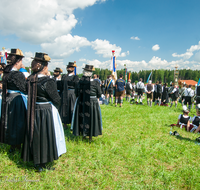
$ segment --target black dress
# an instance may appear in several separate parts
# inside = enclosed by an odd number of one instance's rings
[[[99,99],[101,95],[101,91],[100,86],[98,81],[90,81],[90,77],[85,77],[83,76],[80,81],[76,90],[76,94],[78,97],[75,107],[73,117],[72,124],[71,128],[73,129],[73,134],[76,136],[82,135],[91,137],[94,136],[102,135],[102,124],[101,111],[97,97]]]
[[[0,141],[7,144],[12,145],[20,145],[24,140],[25,129],[27,124],[26,115],[27,111],[25,105],[25,103],[20,92],[25,93],[26,93],[26,80],[24,74],[18,71],[10,71],[6,78],[7,82],[6,106],[5,115],[3,114],[4,110],[1,116],[5,117],[5,124],[1,124],[1,137]],[[3,80],[5,80],[4,77]]]
[[[75,89],[75,88],[79,81],[79,77],[76,75],[63,75],[61,81],[61,90],[60,88],[61,94],[61,104],[59,112],[63,123],[66,124],[70,124],[71,122],[74,109],[74,105],[76,100]]]
[[[54,161],[58,159],[61,154],[67,152],[65,151],[60,154],[58,151],[58,147],[57,145],[60,139],[57,139],[56,134],[57,126],[54,125],[53,109],[51,102],[56,106],[58,106],[60,102],[60,97],[57,91],[55,80],[45,76],[38,78],[37,87],[37,96],[35,110],[35,116],[33,136],[32,142],[29,133],[30,129],[26,130],[25,140],[22,153],[22,157],[24,161],[32,161],[33,159],[34,164],[41,164]],[[63,128],[60,132],[62,139],[64,136]],[[63,145],[66,149],[65,141]]]

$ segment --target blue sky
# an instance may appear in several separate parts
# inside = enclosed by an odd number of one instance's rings
[[[66,66],[69,61],[76,61],[78,66],[78,72],[81,73],[85,64],[92,64],[98,68],[110,68],[111,49],[115,49],[117,58],[117,69],[121,69],[126,62],[129,71],[136,71],[162,68],[165,69],[173,69],[176,64],[180,68],[200,69],[200,14],[199,9],[200,5],[200,1],[194,0],[190,1],[184,0],[169,0],[165,1],[157,0],[86,0],[73,0],[73,2],[69,0],[36,0],[33,2],[25,0],[17,0],[13,2],[2,0],[1,13],[0,18],[2,22],[0,26],[0,44],[8,51],[12,48],[20,48],[25,55],[24,64],[29,67],[31,59],[35,52],[45,52],[49,54],[52,59],[48,69],[52,70],[56,67],[62,67],[66,73]]]

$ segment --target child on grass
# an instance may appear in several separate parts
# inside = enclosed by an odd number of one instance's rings
[[[198,133],[200,130],[200,105],[199,103],[196,107],[196,110],[197,116],[194,116],[192,120],[193,127],[191,131],[192,133],[195,129],[195,133]]]

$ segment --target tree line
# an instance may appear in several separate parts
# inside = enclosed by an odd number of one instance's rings
[[[174,70],[169,70],[160,69],[156,70],[141,70],[138,72],[129,72],[128,70],[127,74],[128,76],[128,73],[132,73],[131,74],[130,78],[132,83],[135,82],[137,83],[141,77],[146,84],[147,79],[151,72],[152,72],[152,74],[150,78],[152,81],[152,83],[155,83],[157,81],[162,81],[162,83],[168,83],[168,85],[171,81],[174,82]],[[178,79],[183,80],[193,80],[198,82],[198,81],[200,77],[200,70],[180,69],[182,70],[177,70],[179,71],[179,75]],[[107,69],[105,69],[95,68],[94,74],[98,74],[100,79],[102,80],[106,80],[108,75],[111,75],[111,71]],[[119,79],[119,75],[122,74],[123,74],[124,77],[122,78],[125,78],[125,73],[124,69],[120,69],[122,70],[117,70],[117,76]],[[82,75],[83,74],[79,74],[78,75],[81,79]],[[26,70],[29,71],[29,67],[26,67]],[[53,72],[50,73],[53,74]]]
[[[171,81],[174,82],[174,70],[168,70],[160,69],[156,70],[141,70],[138,72],[131,72],[131,77],[130,75],[131,82],[138,82],[141,77],[146,84],[147,79],[151,72],[152,72],[150,79],[152,80],[152,83],[154,83],[157,81],[162,81],[162,83],[168,83],[168,85]],[[179,75],[178,79],[183,80],[193,80],[198,82],[198,81],[200,77],[200,70],[180,69],[182,70],[177,70],[179,71]],[[111,74],[111,71],[107,69],[104,69],[96,68],[94,72],[94,74],[98,74],[100,79],[103,80],[104,80],[108,77],[107,76]],[[122,74],[123,74],[124,77],[122,78],[125,78],[125,73],[124,69],[120,69],[122,70],[117,70],[117,76],[119,79],[119,75]],[[130,73],[128,70],[127,75],[128,78],[128,73]]]

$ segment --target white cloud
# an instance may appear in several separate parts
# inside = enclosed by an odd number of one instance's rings
[[[160,49],[159,45],[157,44],[153,46],[152,49],[154,51],[156,51]]]
[[[181,54],[173,53],[172,56],[175,57],[182,57],[184,59],[188,59],[192,57],[193,56],[193,52],[199,50],[200,50],[200,42],[199,40],[198,45],[193,45],[188,49],[187,50],[185,53]],[[197,56],[196,57],[197,59]]]
[[[25,56],[22,61],[22,62],[26,67],[30,67],[31,65],[31,63],[33,59],[30,58],[33,57],[34,57],[34,53],[30,52],[25,52],[24,55]]]
[[[1,32],[6,35],[9,34],[16,34],[21,40],[37,44],[51,42],[56,38],[60,36],[69,34],[74,27],[77,23],[77,19],[75,18],[74,14],[72,14],[74,10],[79,8],[83,9],[86,7],[94,5],[97,2],[103,2],[106,0],[86,0],[82,1],[78,0],[37,0],[33,1],[21,0],[15,1],[1,1],[0,12],[1,12],[0,17],[1,22],[0,27]]]
[[[110,42],[106,40],[96,39],[96,40],[91,42],[91,45],[94,50],[96,50],[96,54],[104,55],[102,56],[106,58],[109,57],[111,57],[112,51],[113,50],[115,50],[115,55],[118,57],[126,57],[124,56],[129,55],[129,51],[121,53],[122,50],[121,47],[115,45],[117,44],[110,44]]]
[[[71,34],[67,34],[56,38],[53,43],[45,43],[41,44],[42,49],[44,52],[48,52],[48,54],[55,58],[58,57],[56,58],[62,57],[66,57],[72,54],[76,51],[76,52],[80,51],[80,48],[83,47],[90,46],[91,43],[84,37],[76,36],[72,36]]]
[[[129,51],[125,52],[120,52],[122,51],[121,47],[117,46],[114,44],[110,44],[110,42],[106,40],[95,39],[97,40],[91,42],[86,39],[88,38],[77,36],[72,36],[71,34],[67,34],[56,38],[53,42],[49,43],[45,43],[41,44],[42,49],[44,52],[48,52],[48,54],[55,58],[58,58],[63,57],[61,58],[67,57],[74,53],[75,51],[77,52],[81,50],[79,49],[88,46],[89,46],[97,52],[95,53],[101,55],[106,58],[110,57],[108,58],[110,58],[112,54],[112,50],[115,50],[115,55],[118,57],[127,57],[125,56],[129,55]]]
[[[173,53],[172,56],[175,57],[183,57],[185,59],[189,59],[192,55],[193,57],[193,53],[191,52],[187,52],[183,54],[179,54],[179,56],[177,53]]]
[[[82,58],[78,60],[81,62],[85,62],[87,60],[83,58]]]
[[[133,35],[130,39],[135,40],[139,40],[141,39],[137,36],[135,37]]]
[[[200,51],[199,51],[195,54],[194,59],[194,60],[200,62]]]

